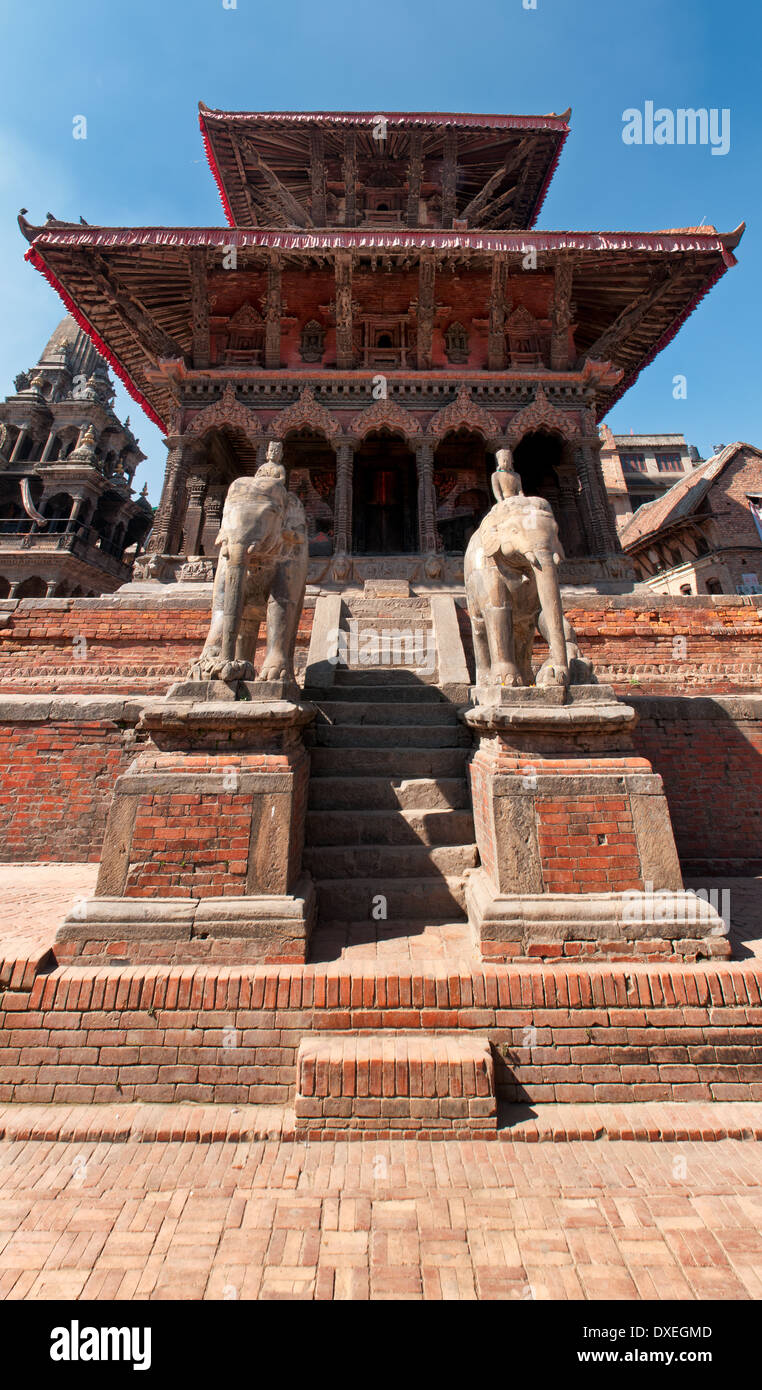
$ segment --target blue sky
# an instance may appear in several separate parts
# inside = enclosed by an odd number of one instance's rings
[[[14,218],[22,205],[36,223],[50,210],[59,218],[110,224],[224,225],[220,202],[204,156],[197,121],[197,101],[229,109],[401,109],[539,113],[573,108],[572,130],[538,225],[546,229],[645,230],[710,222],[724,232],[747,220],[738,266],[723,278],[678,335],[607,418],[614,432],[681,431],[706,454],[714,444],[743,439],[762,445],[758,318],[762,273],[759,250],[759,54],[762,37],[762,6],[755,0],[722,5],[705,0],[536,0],[485,0],[469,5],[456,0],[295,0],[289,2],[214,0],[76,0],[39,0],[27,5],[0,0],[0,42],[4,56],[0,115],[0,397],[11,391],[14,374],[32,364],[63,311],[53,290],[22,258],[25,247]],[[626,146],[622,140],[622,111],[653,100],[657,107],[730,108],[730,152],[716,157],[707,146]],[[159,432],[120,387],[117,406],[130,417],[148,458],[136,477],[157,501],[165,453]],[[72,121],[87,116],[88,139],[72,139]],[[673,377],[687,377],[687,399],[673,399]]]

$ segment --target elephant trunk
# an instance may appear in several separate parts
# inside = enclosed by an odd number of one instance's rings
[[[226,581],[223,605],[223,632],[221,648],[221,661],[226,662],[234,660],[237,637],[240,629],[244,604],[247,561],[246,556],[247,548],[245,544],[237,541],[229,541],[227,552]]]
[[[547,630],[547,637],[551,662],[558,668],[568,668],[568,657],[564,629],[564,622],[557,566],[557,557],[552,550],[541,549],[533,557],[533,565],[540,603]]]

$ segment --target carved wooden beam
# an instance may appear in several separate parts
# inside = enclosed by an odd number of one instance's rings
[[[201,369],[208,368],[210,364],[210,336],[206,252],[203,247],[191,247],[188,252],[191,290],[192,335],[192,354],[194,367]]]
[[[435,288],[436,262],[432,255],[422,254],[420,259],[417,319],[417,367],[422,370],[430,370],[432,363],[432,344],[435,309]]]
[[[327,223],[325,151],[324,134],[323,129],[316,129],[311,132],[310,139],[310,163],[312,210],[312,220],[317,227],[324,227]]]
[[[572,259],[556,258],[554,264],[554,294],[552,310],[552,325],[550,359],[550,365],[553,370],[566,370],[569,365],[569,329],[571,322],[571,307],[574,267]]]
[[[123,322],[149,359],[153,357],[185,358],[185,352],[175,340],[158,327],[138,297],[124,286],[103,257],[98,252],[93,252],[90,263],[90,275],[94,284],[118,311]]]
[[[345,188],[345,226],[353,228],[356,224],[356,194],[357,172],[356,145],[356,133],[353,129],[346,132],[342,170]]]
[[[239,146],[233,129],[229,124],[227,128],[237,168],[240,183],[249,209],[252,225],[257,226],[259,222],[258,210],[254,202],[251,186],[248,181]]]
[[[519,143],[513,153],[487,181],[479,193],[474,196],[460,214],[460,218],[474,221],[477,215],[488,215],[487,211],[502,205],[515,190],[515,186],[505,192],[494,201],[492,195],[504,180],[509,177],[521,164],[524,151],[530,142],[525,137]]]
[[[408,175],[407,225],[411,227],[417,227],[419,220],[419,209],[422,175],[422,131],[414,130],[411,136]]]
[[[282,182],[274,170],[264,161],[256,148],[249,140],[243,139],[242,143],[246,153],[254,168],[261,173],[285,214],[294,223],[299,226],[314,226],[313,221],[306,209]]]
[[[352,251],[338,251],[335,256],[335,303],[337,368],[341,370],[351,369],[354,364],[352,281]]]
[[[580,363],[586,358],[599,361],[607,361],[615,357],[616,351],[623,341],[642,321],[651,309],[656,306],[661,299],[684,275],[684,271],[662,267],[651,276],[651,288],[647,294],[638,296],[635,300],[624,308],[613,322],[599,337],[595,342],[580,355]]]
[[[444,145],[442,179],[442,228],[451,228],[456,211],[457,153],[457,136],[453,130],[448,129],[445,134]]]
[[[506,306],[505,297],[508,268],[506,258],[500,254],[493,257],[489,305],[488,348],[488,370],[504,370],[506,358],[505,337],[505,322]]]
[[[269,258],[267,277],[267,288],[265,298],[265,368],[276,371],[281,365],[281,321],[283,309],[282,304],[282,266],[281,259],[276,253]]]

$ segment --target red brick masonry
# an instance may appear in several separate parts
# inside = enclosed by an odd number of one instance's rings
[[[181,1101],[288,1104],[295,1098],[297,1050],[303,1038],[356,1033],[453,1034],[487,1037],[494,1056],[498,1096],[504,1100],[606,1102],[677,1100],[762,1100],[762,963],[699,964],[688,968],[637,965],[432,967],[391,972],[315,966],[226,968],[222,967],[67,968],[33,978],[34,965],[23,961],[5,968],[6,987],[0,994],[0,1101],[64,1102]]]

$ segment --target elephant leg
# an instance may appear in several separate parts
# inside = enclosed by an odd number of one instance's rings
[[[532,655],[535,622],[515,621],[515,640],[516,662],[522,677],[523,684],[530,687],[534,682],[531,659]]]
[[[306,577],[306,565],[297,567],[296,563],[284,564],[275,577],[267,606],[267,649],[259,678],[265,680],[295,681],[294,653],[299,617],[302,610]]]
[[[490,676],[490,655],[489,646],[486,634],[486,627],[483,617],[471,615],[471,622],[474,646],[475,670],[475,684],[479,686],[488,684]]]
[[[554,631],[545,611],[540,611],[537,620],[537,628],[548,644],[551,653],[538,671],[536,681],[537,685],[560,685],[565,686],[570,683],[569,657],[565,647],[566,630],[568,625],[565,619],[561,618],[565,661],[564,665],[560,665],[554,658],[553,654],[554,642]]]
[[[263,615],[261,611],[246,607],[245,609],[236,645],[235,658],[237,662],[243,662],[254,665],[256,650],[260,627]]]

